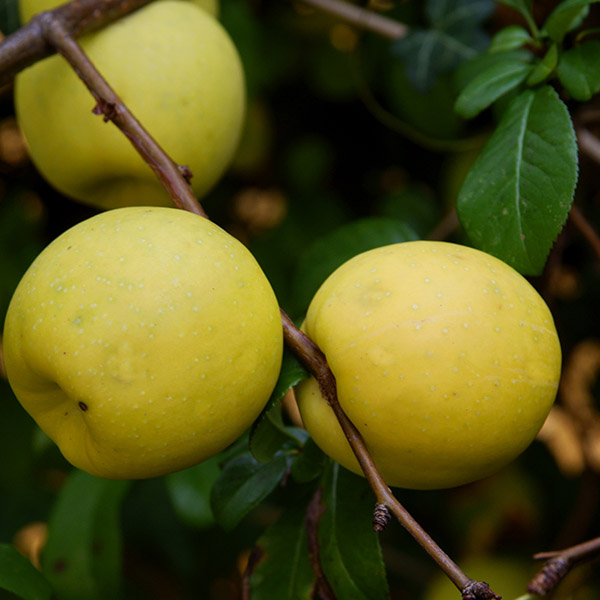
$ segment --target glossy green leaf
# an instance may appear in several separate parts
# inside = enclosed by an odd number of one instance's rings
[[[492,39],[488,52],[492,53],[503,52],[516,49],[521,47],[526,43],[531,41],[531,36],[525,28],[517,25],[511,25],[500,30]]]
[[[119,520],[119,511],[121,502],[131,482],[99,479],[80,471],[74,471],[64,485],[50,515],[48,541],[42,556],[43,573],[51,583],[59,600],[101,600],[120,597],[121,573],[121,546]]]
[[[534,57],[532,53],[525,49],[517,49],[504,52],[492,53],[487,52],[480,54],[473,59],[465,63],[458,68],[454,75],[455,86],[458,90],[462,90],[474,79],[486,71],[497,65],[512,63],[517,63],[530,64]]]
[[[553,44],[548,50],[542,59],[534,68],[531,72],[527,80],[527,84],[531,86],[535,86],[545,81],[553,72],[557,65],[558,59],[558,49],[556,44]]]
[[[565,34],[579,25],[582,19],[586,15],[590,4],[598,2],[600,0],[567,0],[560,3],[549,16],[544,25],[544,29],[553,40],[557,42],[561,42]]]
[[[414,29],[406,36],[393,44],[394,53],[404,62],[408,76],[414,87],[421,92],[428,90],[434,83],[439,75],[455,68],[461,63],[473,57],[487,47],[490,40],[480,24],[493,12],[493,2],[486,0],[428,0],[425,11],[430,25],[429,29]]]
[[[320,559],[326,577],[338,598],[351,598],[355,600],[383,600],[389,597],[389,590],[378,536],[374,531],[372,525],[374,505],[373,495],[365,479],[351,473],[333,462],[324,486],[323,501],[327,507],[319,525]]]
[[[304,429],[285,425],[282,416],[281,405],[277,404],[272,406],[268,412],[264,413],[261,417],[255,424],[251,432],[250,441],[250,449],[253,455],[259,462],[266,463],[272,460],[276,453],[284,449],[296,448],[302,445],[308,435]]]
[[[362,252],[381,246],[418,239],[417,235],[409,226],[398,220],[387,218],[373,217],[355,221],[342,226],[328,234],[317,239],[304,250],[299,258],[294,279],[295,296],[299,306],[306,310],[312,298],[320,286],[335,269],[354,256]]]
[[[16,596],[25,600],[50,600],[52,593],[52,588],[47,580],[32,564],[28,559],[17,551],[14,546],[7,544],[0,544],[0,589],[10,592]]]
[[[473,118],[507,92],[515,88],[523,82],[531,71],[531,65],[520,61],[508,61],[495,64],[475,77],[463,90],[456,101],[455,108],[459,114],[466,118]]]
[[[498,257],[524,274],[540,274],[551,247],[566,220],[572,201],[578,173],[576,139],[568,110],[551,87],[546,86],[534,92],[530,90],[521,93],[511,104],[467,176],[460,192],[457,205],[460,220],[473,244],[477,247]]]
[[[278,520],[263,533],[256,544],[262,557],[251,575],[250,583],[252,600],[311,600],[315,576],[309,559],[304,505],[296,507],[287,506],[285,511]]]
[[[600,91],[600,41],[592,40],[583,43],[563,53],[560,59],[557,71],[560,82],[574,99],[583,102],[589,100],[592,96]]]
[[[298,431],[294,428],[285,426],[282,419],[280,401],[288,390],[309,376],[308,372],[290,350],[285,347],[279,378],[267,405],[253,425],[250,434],[250,449],[254,457],[261,462],[269,462],[277,452],[285,446],[297,446],[305,440],[299,437]]]
[[[250,452],[245,452],[227,463],[213,487],[211,493],[211,508],[218,523],[227,530],[233,529],[248,513],[265,499],[277,486],[285,475],[289,460],[286,454],[280,453],[275,456],[272,461],[266,464],[262,464],[253,457]]]
[[[167,475],[165,479],[165,484],[175,511],[180,519],[191,526],[203,529],[213,524],[215,520],[210,505],[210,495],[213,484],[219,476],[218,458],[214,457],[193,467]]]

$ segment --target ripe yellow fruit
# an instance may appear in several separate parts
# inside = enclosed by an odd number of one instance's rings
[[[283,345],[280,314],[273,290],[254,258],[242,244],[208,220],[180,210],[160,207],[129,207],[105,212],[78,224],[57,238],[40,254],[23,277],[11,301],[6,319],[4,339],[5,362],[10,384],[21,403],[72,464],[96,476],[116,479],[153,477],[194,465],[233,443],[260,413],[271,393],[279,373]]]
[[[26,23],[36,14],[45,10],[49,10],[55,8],[63,3],[63,0],[19,0],[19,10],[20,20],[22,24]],[[218,16],[219,8],[219,4],[218,0],[190,0],[213,16]]]
[[[482,556],[469,557],[459,562],[462,569],[473,579],[486,582],[494,592],[508,600],[526,597],[524,593],[527,589],[527,585],[535,574],[535,567],[533,570],[521,557],[501,556]],[[456,600],[460,595],[455,586],[445,574],[439,571],[430,581],[421,600]]]
[[[196,196],[203,196],[222,175],[232,159],[240,137],[245,113],[245,80],[239,56],[229,36],[217,20],[191,2],[180,0],[162,0],[150,4],[111,25],[80,40],[82,47],[122,100],[173,160],[190,168],[193,174],[191,185]],[[69,197],[100,208],[111,208],[139,204],[172,206],[172,201],[152,170],[138,154],[129,141],[115,126],[92,113],[95,103],[90,93],[61,56],[51,56],[18,74],[15,83],[15,105],[18,120],[27,141],[33,162],[44,177],[59,191]]]
[[[537,292],[523,277],[500,260],[477,250],[443,242],[418,241],[391,245],[360,254],[344,264],[329,277],[312,299],[303,328],[324,352],[337,381],[340,404],[360,432],[388,484],[405,488],[428,489],[457,486],[490,475],[520,454],[534,438],[555,399],[561,367],[561,350],[551,313]],[[298,385],[296,393],[305,426],[322,450],[347,468],[360,474],[360,468],[329,406],[322,399],[316,382],[312,378]]]

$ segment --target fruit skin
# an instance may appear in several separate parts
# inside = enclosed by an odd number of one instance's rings
[[[80,39],[81,45],[124,103],[174,161],[190,167],[193,174],[191,185],[196,196],[203,196],[222,175],[232,159],[241,133],[245,112],[245,83],[241,62],[235,46],[219,22],[191,2],[180,0],[161,0],[147,6],[99,31]],[[18,120],[27,141],[32,160],[43,176],[62,194],[102,209],[138,204],[172,206],[172,201],[154,173],[123,134],[111,123],[92,113],[94,98],[61,56],[52,56],[23,71],[15,79],[15,106]]]
[[[339,402],[364,439],[387,484],[419,490],[452,487],[488,476],[515,458],[531,443],[548,413],[556,395],[561,365],[561,349],[550,311],[533,287],[519,274],[500,260],[477,250],[443,242],[416,241],[392,245],[365,252],[345,263],[327,279],[311,301],[303,328],[325,354],[337,381]],[[305,427],[324,452],[357,474],[362,472],[329,406],[322,400],[315,379],[308,379],[295,389]]]
[[[21,23],[25,24],[36,14],[45,10],[49,10],[63,4],[63,0],[20,0],[19,5],[19,14]],[[219,11],[219,4],[218,0],[189,0],[214,17],[218,17]]]
[[[239,437],[260,413],[271,393],[279,374],[283,342],[280,314],[273,290],[254,258],[242,244],[208,220],[181,210],[157,207],[132,207],[104,212],[78,224],[57,238],[40,254],[23,277],[11,301],[5,322],[4,349],[8,379],[19,401],[73,465],[97,476],[116,479],[153,477],[194,465],[220,451]]]

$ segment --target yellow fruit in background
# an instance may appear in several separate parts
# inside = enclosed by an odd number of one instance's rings
[[[208,458],[236,440],[261,412],[279,375],[282,351],[282,329],[278,305],[271,287],[255,259],[241,243],[206,219],[177,209],[154,207],[132,207],[104,212],[73,227],[50,244],[31,265],[18,286],[7,313],[4,338],[4,355],[9,381],[18,399],[71,463],[96,476],[119,479],[153,477],[188,467]]]
[[[191,2],[180,0],[162,0],[149,5],[97,32],[82,38],[81,43],[91,59],[127,106],[177,164],[188,165],[193,174],[191,185],[196,196],[203,196],[222,175],[232,159],[242,130],[245,110],[245,84],[240,58],[230,38],[219,22]],[[172,201],[150,168],[118,129],[92,113],[95,102],[87,89],[61,56],[52,56],[25,70],[17,76],[15,84],[15,104],[18,121],[25,135],[33,162],[48,181],[66,196],[100,208],[111,208],[128,205],[172,205]]]
[[[506,600],[514,600],[527,594],[527,586],[531,578],[535,575],[536,565],[532,566],[524,557],[474,556],[458,562],[468,576],[476,580],[487,582],[492,591],[500,595]],[[429,584],[424,595],[421,600],[455,600],[460,597],[460,593],[446,575],[439,571]]]
[[[65,2],[62,0],[19,0],[19,10],[20,20],[22,24],[26,23],[36,14],[43,11],[53,9]],[[214,17],[218,17],[219,9],[219,0],[189,0],[206,11]]]
[[[548,413],[556,395],[561,365],[561,349],[550,311],[533,287],[518,273],[498,259],[477,250],[443,242],[416,241],[383,247],[358,255],[337,269],[324,283],[311,302],[303,328],[325,354],[337,381],[340,404],[362,435],[385,480],[392,486],[423,489],[457,486],[490,475],[519,455],[533,440]],[[360,474],[360,468],[331,410],[321,396],[315,379],[306,380],[295,389],[305,427],[323,451],[349,469]]]

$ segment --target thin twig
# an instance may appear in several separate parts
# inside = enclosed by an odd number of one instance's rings
[[[75,39],[69,35],[59,18],[51,11],[42,14],[38,22],[45,39],[56,48],[68,62],[88,88],[98,103],[94,112],[104,115],[104,121],[110,120],[122,131],[142,157],[153,170],[178,207],[202,216],[208,217],[195,197],[179,166],[169,157],[125,105],[89,59]]]
[[[308,552],[310,561],[316,580],[315,585],[315,589],[318,593],[318,597],[324,600],[336,600],[335,594],[325,574],[321,563],[320,554],[320,549],[318,537],[318,526],[326,508],[322,501],[323,490],[320,486],[313,496],[307,508],[305,519],[305,525],[307,536]]]
[[[576,131],[579,150],[596,162],[600,164],[600,140],[587,129],[583,127],[579,127]]]
[[[529,584],[528,591],[535,594],[544,596],[552,592],[555,588],[564,578],[574,565],[588,559],[597,556],[600,552],[600,536],[583,543],[558,551],[552,551],[539,553],[533,556],[535,560],[547,560],[542,568]]]
[[[322,394],[332,408],[345,434],[375,496],[378,507],[385,505],[401,524],[428,553],[461,592],[476,583],[465,574],[414,519],[395,497],[381,476],[359,432],[344,412],[338,400],[334,375],[329,368],[324,354],[305,334],[296,327],[286,313],[281,311],[286,344],[305,366],[318,382]],[[485,598],[485,595],[479,595],[474,598]],[[495,598],[491,594],[488,598]]]
[[[203,209],[194,197],[186,180],[184,170],[174,163],[134,117],[103,78],[73,38],[63,19],[64,15],[56,11],[48,11],[35,19],[37,35],[44,38],[44,43],[56,48],[67,60],[87,86],[98,103],[96,113],[104,115],[105,120],[110,120],[122,131],[152,168],[171,196],[178,207],[206,217]],[[470,579],[441,549],[396,499],[382,478],[369,453],[360,434],[342,410],[337,398],[335,379],[321,350],[297,328],[285,313],[281,311],[285,342],[316,378],[325,397],[332,407],[376,497],[379,510],[385,506],[439,565],[451,580],[462,592],[465,599],[480,600],[497,597],[486,584]],[[126,0],[96,0],[99,13],[108,5],[130,5]],[[90,7],[95,0],[78,0],[62,9],[68,11],[68,6],[75,7],[79,1]],[[0,45],[0,65],[2,65],[2,49]],[[13,66],[21,63],[13,61]]]
[[[570,212],[570,219],[573,224],[584,237],[594,252],[598,261],[600,261],[600,237],[596,231],[576,205],[573,205]]]
[[[374,12],[349,3],[341,0],[302,0],[302,2],[329,14],[341,18],[345,21],[360,28],[370,31],[387,38],[394,40],[399,39],[407,35],[409,28],[404,24]]]
[[[42,21],[45,18],[43,13],[33,17],[30,22],[0,42],[0,86],[9,83],[18,72],[38,61],[57,52],[56,48],[44,37]],[[78,37],[101,27],[149,3],[152,0],[77,0],[49,11],[62,25],[65,31],[73,37]]]

